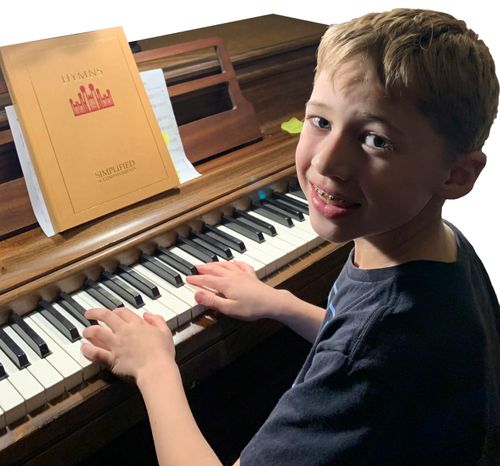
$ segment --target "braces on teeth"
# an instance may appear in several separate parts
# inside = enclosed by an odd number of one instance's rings
[[[326,199],[330,201],[334,201],[336,198],[333,196],[325,192],[319,188],[315,186],[314,185],[314,189],[317,194]]]

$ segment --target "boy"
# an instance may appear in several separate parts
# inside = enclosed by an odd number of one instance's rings
[[[466,195],[472,188],[486,161],[481,149],[498,110],[498,84],[489,50],[465,24],[445,14],[430,11],[399,9],[386,13],[369,15],[330,28],[321,41],[313,92],[307,104],[304,126],[296,152],[297,177],[309,203],[311,223],[318,234],[329,241],[341,242],[353,239],[355,247],[331,291],[326,311],[298,300],[287,292],[273,289],[258,281],[250,267],[240,263],[209,264],[198,268],[201,275],[189,277],[190,283],[207,288],[197,294],[196,301],[234,317],[245,319],[276,318],[315,344],[293,386],[284,394],[272,414],[241,455],[241,464],[354,465],[500,465],[500,309],[486,272],[469,243],[454,226],[440,219],[443,201]],[[92,326],[83,333],[93,344],[84,344],[81,351],[92,360],[104,362],[117,374],[134,376],[146,403],[160,464],[220,464],[194,423],[184,395],[169,331],[161,318],[146,313],[143,320],[124,308],[111,312],[100,309],[87,310],[87,318],[102,320],[111,328]]]

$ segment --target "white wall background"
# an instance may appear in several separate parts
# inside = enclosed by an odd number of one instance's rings
[[[381,11],[401,6],[442,10],[462,19],[486,42],[497,64],[498,74],[500,74],[500,32],[496,14],[492,12],[493,2],[489,0],[464,1],[440,0],[427,0],[398,2],[393,0],[349,0],[345,1],[325,0],[305,1],[253,0],[243,2],[236,0],[162,0],[146,0],[133,2],[112,0],[105,1],[87,0],[81,4],[70,0],[4,0],[1,7],[0,36],[0,45],[15,43],[114,26],[123,26],[129,41],[221,23],[271,13],[275,13],[327,24],[343,21],[370,11]],[[448,202],[444,210],[444,216],[458,226],[470,239],[489,272],[496,291],[500,294],[500,248],[498,238],[500,187],[500,122],[496,121],[484,150],[488,156],[488,164],[472,193],[462,199]]]

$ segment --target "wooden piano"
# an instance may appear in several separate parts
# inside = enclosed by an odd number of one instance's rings
[[[119,264],[134,265],[142,251],[151,255],[157,245],[168,247],[178,234],[219,222],[222,213],[231,214],[235,207],[246,208],[264,192],[285,192],[294,182],[294,151],[298,137],[281,131],[280,124],[292,117],[302,118],[304,105],[311,91],[316,48],[326,26],[276,15],[269,15],[206,28],[139,41],[132,45],[139,50],[135,55],[140,70],[162,67],[171,92],[173,104],[187,153],[202,176],[166,193],[51,238],[46,238],[34,220],[4,110],[10,100],[5,84],[0,80],[0,327],[9,325],[12,313],[25,317],[37,308],[40,298],[51,302],[62,292],[71,294],[83,287],[87,278],[97,280],[103,270],[113,272]],[[0,430],[0,465],[42,465],[69,464],[88,455],[145,416],[140,396],[133,385],[117,380],[103,369],[66,392]],[[279,325],[266,321],[246,323],[208,314],[195,317],[197,332],[184,337],[188,324],[178,328],[177,358],[187,387],[220,369],[275,333]],[[304,299],[321,304],[346,258],[350,246],[316,242],[314,247],[263,277],[269,284],[289,289]],[[177,46],[199,40],[198,48]],[[230,118],[220,120],[217,114],[229,112]]]

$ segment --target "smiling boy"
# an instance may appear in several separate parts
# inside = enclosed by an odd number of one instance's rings
[[[274,318],[315,343],[293,386],[284,394],[266,422],[241,454],[241,465],[496,465],[500,458],[500,311],[498,301],[480,259],[457,228],[441,219],[442,203],[468,194],[487,161],[481,150],[497,111],[498,84],[489,50],[465,24],[441,12],[401,9],[386,13],[366,15],[350,22],[330,27],[320,43],[316,76],[296,154],[297,177],[310,205],[310,222],[320,237],[337,242],[353,240],[355,247],[331,291],[326,311],[299,300],[286,291],[272,289],[258,280],[250,267],[236,262],[199,266],[200,275],[187,278],[190,283],[209,288],[196,294],[197,301],[233,317],[245,319]],[[168,329],[162,320],[147,314],[143,320],[123,308],[114,314],[104,310],[88,310],[87,317],[104,321],[111,328],[92,326],[84,332],[93,345],[83,345],[83,351],[89,358],[109,364],[116,373],[134,376],[144,397],[151,421],[160,464],[219,464],[196,427],[184,397]],[[180,445],[190,453],[184,458]],[[154,349],[158,357],[148,358]],[[131,352],[129,338],[135,341]]]

